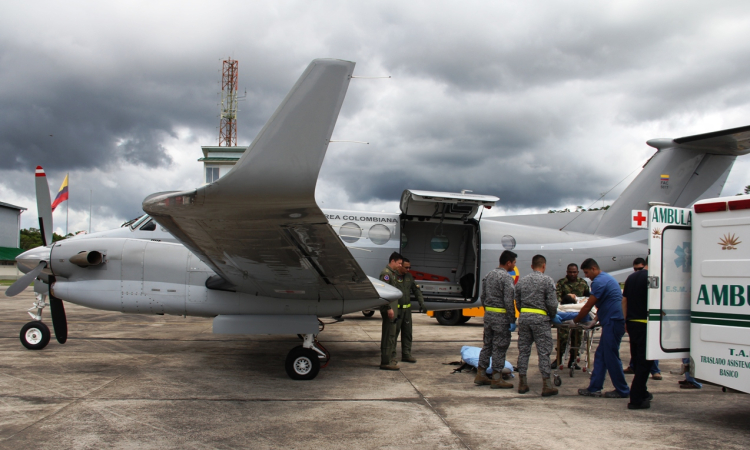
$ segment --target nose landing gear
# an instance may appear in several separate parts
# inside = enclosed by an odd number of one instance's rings
[[[49,328],[41,321],[43,309],[47,306],[45,294],[35,293],[36,299],[32,307],[28,311],[29,315],[35,320],[24,325],[21,330],[20,335],[21,342],[27,349],[34,350],[40,350],[46,347],[50,340],[51,334]]]
[[[20,333],[20,338],[22,343],[27,349],[34,350],[41,350],[49,343],[51,335],[49,328],[43,323],[39,321],[32,321],[23,326]]]

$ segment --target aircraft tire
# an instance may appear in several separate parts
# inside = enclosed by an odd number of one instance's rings
[[[443,325],[452,326],[460,324],[463,317],[461,310],[447,310],[443,311],[435,311],[435,317],[440,324]]]
[[[374,315],[375,311],[371,310],[365,310],[361,312],[366,317],[371,317]]]
[[[289,377],[294,380],[312,380],[318,375],[320,368],[320,363],[318,354],[313,349],[307,349],[301,346],[297,346],[290,351],[287,356],[285,366],[286,371]]]
[[[43,323],[39,321],[32,321],[23,326],[20,333],[20,339],[25,348],[32,350],[40,350],[46,347],[50,340],[51,334],[49,328]]]

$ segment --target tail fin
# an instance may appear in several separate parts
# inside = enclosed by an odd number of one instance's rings
[[[610,236],[622,235],[630,232],[632,210],[647,210],[650,202],[662,202],[677,207],[686,207],[703,198],[719,196],[737,156],[750,153],[750,126],[747,126],[704,134],[673,139],[651,139],[646,143],[658,150],[646,164],[641,172],[606,212],[597,226],[595,234]]]

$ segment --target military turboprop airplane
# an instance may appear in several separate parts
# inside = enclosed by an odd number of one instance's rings
[[[371,309],[401,296],[401,292],[367,275],[377,275],[392,251],[399,251],[410,258],[414,268],[423,272],[422,285],[430,309],[455,309],[479,304],[478,294],[481,277],[496,266],[500,253],[507,248],[519,253],[519,267],[524,271],[534,253],[546,255],[550,275],[561,275],[568,262],[595,256],[605,271],[627,269],[634,257],[646,254],[646,231],[630,229],[632,209],[647,209],[649,201],[681,206],[720,192],[736,156],[749,152],[750,127],[678,139],[648,141],[658,151],[609,210],[572,214],[555,214],[481,219],[480,210],[500,200],[491,196],[406,190],[401,197],[401,214],[378,214],[320,209],[313,198],[317,179],[355,64],[338,60],[314,60],[231,171],[219,180],[191,191],[152,194],[142,202],[146,215],[118,230],[81,236],[50,244],[52,227],[48,185],[40,167],[37,171],[38,206],[45,245],[18,255],[18,266],[26,274],[5,292],[11,297],[24,289],[37,277],[34,321],[22,327],[21,340],[28,349],[44,349],[51,337],[40,317],[48,297],[56,339],[63,344],[68,336],[63,300],[92,308],[130,313],[170,314],[213,317],[213,333],[248,334],[300,334],[304,344],[289,351],[285,369],[292,379],[313,379],[330,356],[315,338],[320,331],[318,318]],[[667,186],[662,180],[669,173]]]

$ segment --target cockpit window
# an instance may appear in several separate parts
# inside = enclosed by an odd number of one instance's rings
[[[122,224],[121,227],[129,227],[134,230],[136,224],[142,221],[146,216],[147,215],[141,215]]]
[[[139,229],[142,231],[154,231],[156,228],[156,224],[153,220],[150,220],[144,225]]]

